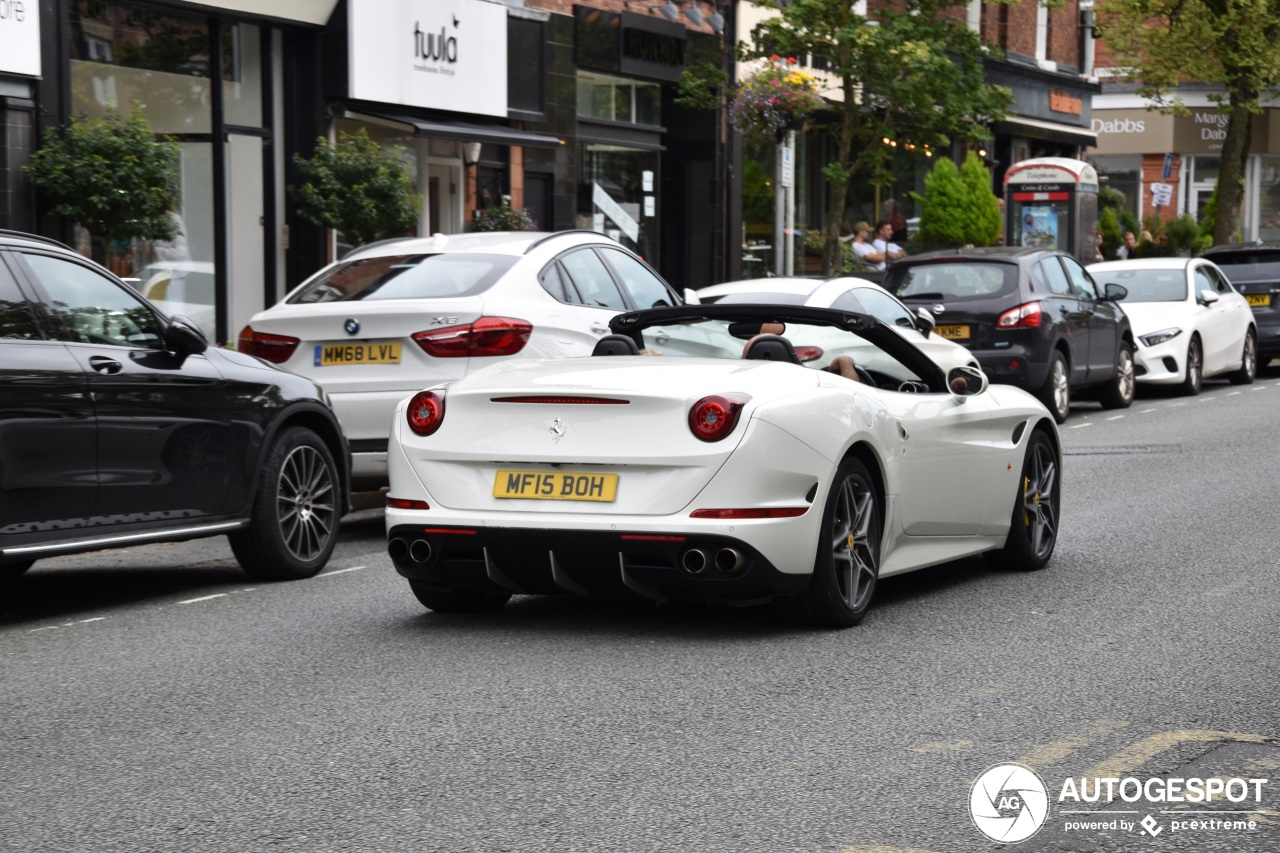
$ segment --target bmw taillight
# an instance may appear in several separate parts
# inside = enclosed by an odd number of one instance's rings
[[[503,317],[482,317],[471,323],[413,333],[412,338],[419,347],[430,356],[439,358],[511,356],[522,350],[531,335],[533,326],[525,320]]]
[[[1034,328],[1040,326],[1043,313],[1039,302],[1031,302],[1002,313],[997,320],[997,328],[1001,329],[1016,328]]]
[[[279,364],[288,360],[294,353],[300,342],[298,338],[255,331],[247,325],[241,332],[238,338],[238,351],[261,358],[269,362]]]
[[[698,439],[708,442],[721,440],[732,432],[742,408],[751,398],[745,394],[731,393],[731,394],[707,396],[697,401],[690,409],[688,418],[691,431]]]
[[[410,428],[414,433],[424,436],[430,435],[437,431],[442,423],[445,412],[444,392],[427,390],[418,392],[410,399],[406,413],[407,421]]]

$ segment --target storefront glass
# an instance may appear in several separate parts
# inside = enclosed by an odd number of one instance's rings
[[[1259,213],[1258,238],[1268,242],[1280,241],[1280,156],[1270,155],[1258,156],[1258,207]]]
[[[183,17],[104,0],[81,0],[71,5],[70,50],[71,115],[102,118],[114,107],[127,116],[140,107],[155,133],[176,136],[180,143],[180,204],[173,213],[181,232],[171,241],[134,240],[110,246],[80,228],[78,241],[80,250],[104,262],[168,312],[185,314],[197,323],[211,340],[215,340],[214,236],[216,227],[213,209],[211,132],[209,30],[204,19]],[[249,56],[242,54],[237,62],[247,71]]]
[[[1089,161],[1097,170],[1101,186],[1117,190],[1125,197],[1119,209],[1120,212],[1127,212],[1140,222],[1142,217],[1142,202],[1141,155],[1102,155],[1090,157]]]
[[[652,265],[658,266],[657,250],[659,231],[657,196],[659,184],[659,153],[602,144],[581,144],[579,154],[579,195],[577,227],[604,233],[642,256]]]

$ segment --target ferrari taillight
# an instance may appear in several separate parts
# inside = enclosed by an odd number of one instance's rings
[[[822,357],[823,351],[820,347],[809,345],[799,345],[795,347],[795,351],[800,362],[805,363],[817,360]]]
[[[705,397],[696,402],[689,411],[689,424],[694,436],[701,440],[709,442],[721,440],[732,432],[743,405],[750,400],[750,396],[745,394],[731,393]]]
[[[298,338],[255,331],[247,325],[241,332],[238,338],[238,351],[261,358],[269,362],[279,364],[288,360],[294,353],[300,342]]]
[[[525,320],[502,317],[482,317],[471,323],[413,333],[412,338],[419,347],[430,356],[439,358],[508,356],[518,353],[526,344],[532,332],[533,326]]]
[[[424,436],[430,435],[437,431],[442,423],[445,412],[444,392],[427,390],[416,393],[410,400],[406,412],[407,421],[410,428],[414,433]]]
[[[1034,328],[1040,325],[1043,313],[1039,302],[1031,302],[1002,313],[997,320],[997,328],[1003,329],[1014,328]]]

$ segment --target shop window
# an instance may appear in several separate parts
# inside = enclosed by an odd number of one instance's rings
[[[1124,196],[1124,201],[1117,212],[1127,212],[1140,222],[1142,217],[1142,198],[1141,155],[1108,155],[1090,157],[1089,161],[1097,171],[1102,185],[1118,191]]]
[[[658,126],[661,119],[661,90],[660,85],[597,74],[580,73],[578,77],[578,112],[580,117],[634,124]]]
[[[257,26],[243,24],[226,27],[223,31],[223,81],[225,120],[227,124],[248,127],[258,127],[263,125],[262,103],[263,81],[261,31]]]
[[[1280,156],[1263,155],[1258,158],[1258,199],[1259,221],[1258,237],[1266,242],[1280,240]]]
[[[511,110],[540,114],[544,111],[544,98],[546,22],[509,16],[507,39],[508,67],[508,106]]]

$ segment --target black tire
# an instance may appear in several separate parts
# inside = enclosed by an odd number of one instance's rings
[[[325,566],[336,543],[341,501],[338,470],[327,446],[315,433],[305,427],[290,427],[281,431],[267,455],[251,515],[251,526],[229,534],[230,545],[237,560],[246,573],[260,580],[293,580],[314,576]]]
[[[1105,409],[1129,408],[1135,397],[1136,388],[1133,349],[1129,343],[1122,341],[1117,356],[1116,377],[1104,387],[1100,394],[1100,402]]]
[[[1255,332],[1251,329],[1247,332],[1242,353],[1242,363],[1240,368],[1227,377],[1232,384],[1241,385],[1252,384],[1256,379],[1258,368],[1257,346]]]
[[[1027,571],[1042,569],[1047,563],[1055,548],[1059,519],[1060,492],[1059,461],[1052,442],[1042,430],[1035,430],[1029,440],[1012,513],[1010,528],[1004,548],[984,554],[990,563],[1001,568]]]
[[[411,590],[422,605],[433,611],[445,613],[464,613],[485,612],[499,609],[504,606],[511,597],[510,593],[500,592],[487,593],[473,590],[441,586],[422,581],[409,580]]]
[[[35,562],[35,559],[23,561],[7,563],[0,565],[0,581],[6,581],[15,579],[23,574],[30,569]]]
[[[861,622],[870,606],[877,580],[883,528],[882,504],[874,481],[863,462],[850,458],[838,467],[825,507],[814,570],[809,587],[806,592],[789,600],[792,615],[805,624],[835,628],[851,627]]]
[[[1060,350],[1055,350],[1052,354],[1045,385],[1036,396],[1040,399],[1049,410],[1057,423],[1063,423],[1068,418],[1070,407],[1070,398],[1069,375],[1066,361]]]
[[[1179,388],[1182,395],[1193,396],[1200,394],[1203,384],[1203,355],[1202,346],[1199,338],[1193,335],[1189,341],[1185,367],[1184,379]]]

